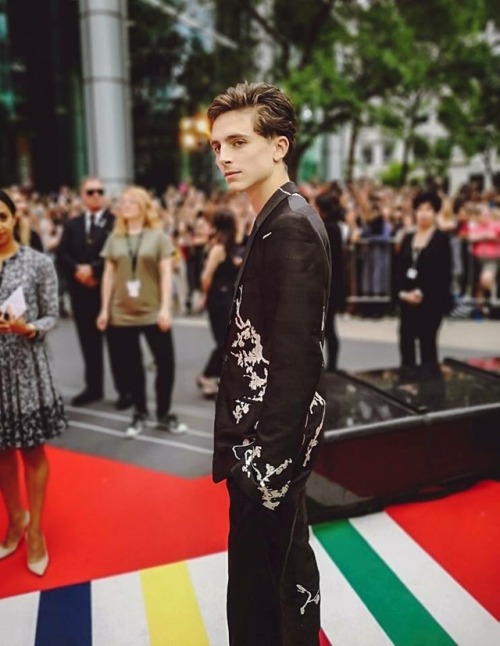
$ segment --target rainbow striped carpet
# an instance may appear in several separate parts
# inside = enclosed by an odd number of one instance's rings
[[[500,483],[483,481],[470,490],[431,502],[396,506],[382,513],[313,526],[311,536],[321,573],[323,643],[342,646],[433,646],[455,644],[462,646],[498,646],[500,642]],[[226,553],[219,553],[68,586],[0,599],[0,646],[224,646],[227,642],[225,611]]]

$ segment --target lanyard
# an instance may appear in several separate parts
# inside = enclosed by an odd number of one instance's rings
[[[416,265],[420,254],[423,248],[424,247],[414,247],[413,244],[411,248],[412,262],[412,267],[416,268]]]
[[[436,227],[432,227],[427,233],[424,239],[424,244],[419,246],[415,245],[415,234],[411,241],[411,249],[412,261],[413,267],[416,267],[417,262],[421,252],[428,246],[429,242],[434,234],[435,228]]]
[[[127,241],[128,253],[131,261],[132,269],[132,279],[135,280],[137,264],[138,257],[141,244],[143,238],[144,230],[142,230],[139,235],[139,236],[135,251],[132,250],[129,234],[127,232],[126,241]]]

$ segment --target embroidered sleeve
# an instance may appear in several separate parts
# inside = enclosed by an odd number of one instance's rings
[[[324,402],[316,392],[323,364],[323,339],[329,270],[320,239],[305,218],[293,214],[276,219],[272,235],[266,239],[265,258],[263,269],[266,285],[263,295],[264,302],[273,304],[268,310],[266,328],[271,336],[265,340],[268,357],[262,356],[259,330],[253,330],[251,324],[242,326],[239,346],[234,349],[238,359],[250,366],[248,377],[256,395],[262,397],[262,407],[254,444],[246,449],[243,458],[233,469],[233,476],[244,491],[270,509],[275,509],[287,494],[292,481],[309,462],[312,452],[317,444],[322,425],[322,414],[316,415],[313,407],[324,414]],[[254,336],[253,351],[248,354],[246,343],[247,335]],[[309,421],[313,414],[315,429],[311,436]],[[237,307],[237,325],[245,320]]]

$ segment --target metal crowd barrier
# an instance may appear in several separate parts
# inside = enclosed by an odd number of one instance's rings
[[[375,303],[390,305],[396,303],[394,280],[394,271],[397,260],[396,240],[392,238],[388,240],[361,240],[355,243],[348,243],[343,246],[344,287],[347,305]],[[452,237],[452,291],[458,303],[474,307],[478,306],[477,290],[480,271],[477,260],[472,253],[472,242],[463,246],[462,239]],[[495,285],[488,300],[489,306],[500,307],[500,260],[499,258]]]

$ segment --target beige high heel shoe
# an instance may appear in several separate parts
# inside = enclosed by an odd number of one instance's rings
[[[6,558],[15,552],[19,546],[22,539],[29,524],[30,520],[30,515],[29,511],[25,511],[25,520],[22,533],[17,542],[13,545],[9,547],[5,547],[2,545],[0,545],[0,560]]]
[[[29,571],[38,576],[41,577],[45,574],[49,563],[49,557],[46,545],[45,538],[43,540],[45,550],[45,554],[40,560],[34,561],[27,560],[27,567]]]

